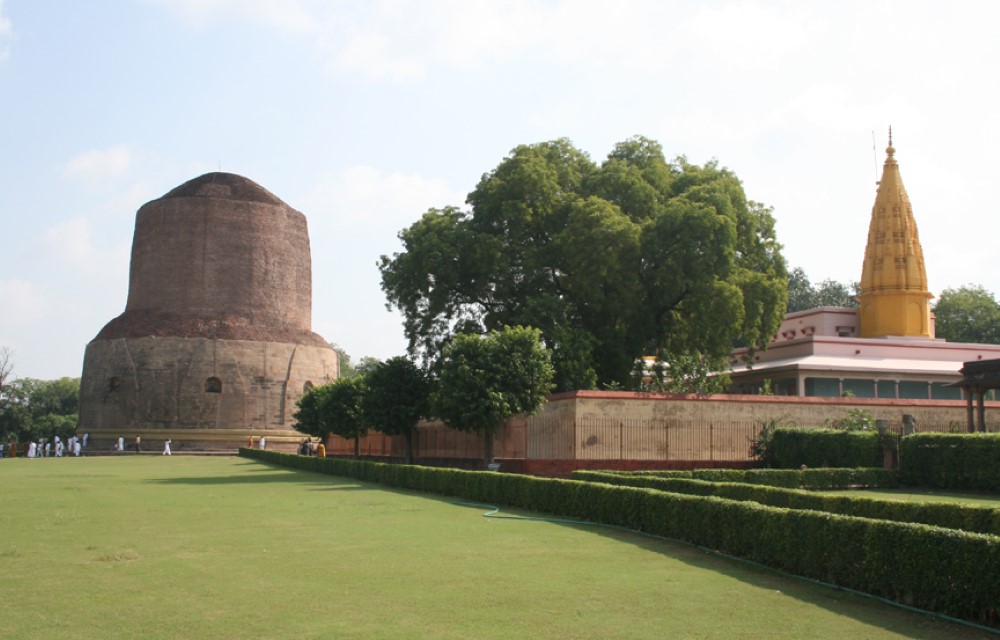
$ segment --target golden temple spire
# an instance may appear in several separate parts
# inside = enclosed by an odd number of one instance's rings
[[[901,178],[892,143],[892,132],[890,127],[886,157],[872,212],[860,286],[860,337],[907,336],[934,338],[930,323],[929,301],[932,297],[928,290],[923,256],[912,208]]]

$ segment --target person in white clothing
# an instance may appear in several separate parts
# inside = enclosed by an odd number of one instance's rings
[[[124,453],[125,449],[124,440],[123,436],[120,436],[117,441],[117,445],[116,450],[119,452]]]
[[[265,449],[266,445],[266,436],[261,436],[259,440],[259,449],[261,450]]]
[[[72,450],[74,457],[79,457],[81,452],[81,443],[79,439],[74,439],[73,448]]]
[[[55,457],[62,457],[64,450],[64,444],[57,436],[55,444]]]
[[[34,441],[30,441],[27,453],[27,458],[35,458],[37,451],[37,446]]]
[[[163,455],[168,456],[172,455],[170,446],[171,444],[171,440],[167,439],[164,444],[164,448],[162,456]]]

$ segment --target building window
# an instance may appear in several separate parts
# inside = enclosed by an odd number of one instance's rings
[[[872,398],[876,397],[876,384],[873,380],[863,379],[844,379],[842,385],[841,395],[848,394],[852,397],[865,398]]]
[[[895,380],[880,380],[876,382],[876,392],[878,398],[887,399],[893,399],[897,397],[897,386]]]
[[[222,383],[220,379],[216,377],[211,377],[205,380],[205,392],[210,393],[222,393]]]
[[[899,387],[898,397],[902,399],[929,399],[929,394],[928,383],[924,381],[909,381],[903,380],[899,382]]]
[[[937,382],[931,382],[931,399],[962,400],[961,389],[958,387],[952,387],[949,383]]]
[[[805,383],[805,395],[816,397],[836,397],[840,396],[841,391],[838,379],[818,378],[806,378]]]

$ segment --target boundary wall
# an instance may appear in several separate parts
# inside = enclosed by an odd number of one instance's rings
[[[737,395],[695,395],[602,391],[579,391],[552,395],[537,415],[513,417],[501,430],[494,441],[494,451],[504,470],[542,475],[566,476],[575,469],[676,469],[755,466],[749,450],[750,443],[767,423],[777,422],[791,426],[829,428],[848,416],[851,409],[862,409],[876,419],[886,420],[893,431],[904,432],[903,415],[913,416],[915,432],[965,432],[967,402],[960,400],[919,400]],[[419,464],[474,467],[483,451],[481,437],[452,430],[439,421],[418,424],[413,451]],[[360,440],[360,454],[368,460],[404,459],[404,439],[373,432]],[[326,443],[330,455],[353,456],[353,442],[334,436]],[[986,402],[987,431],[1000,432],[1000,402]]]

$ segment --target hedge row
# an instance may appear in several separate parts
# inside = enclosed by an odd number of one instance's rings
[[[645,488],[497,473],[398,465],[342,459],[304,457],[268,451],[241,449],[239,454],[272,463],[493,504],[512,506],[631,529],[707,547],[803,576],[826,581],[937,612],[1000,627],[1000,541],[999,537],[928,526],[765,506],[756,503],[671,493]]]
[[[733,482],[789,488],[828,489],[841,489],[862,487],[875,488],[894,488],[899,486],[899,475],[897,471],[871,467],[865,468],[771,469],[710,469],[655,471],[607,472],[622,475],[640,475],[667,478],[685,478],[715,482]]]
[[[923,433],[903,437],[900,447],[900,469],[902,481],[908,484],[937,488],[1000,491],[1000,434],[959,434]]]
[[[596,471],[577,471],[572,474],[574,479],[612,484],[622,486],[635,486],[691,495],[712,496],[736,500],[747,500],[770,506],[794,509],[806,509],[859,517],[923,524],[996,535],[1000,535],[1000,509],[987,507],[946,503],[913,503],[856,496],[826,495],[804,490],[730,482],[714,482],[692,479],[620,474]]]
[[[877,431],[852,431],[827,429],[778,428],[773,431],[767,450],[768,461],[774,468],[798,468],[804,465],[811,467],[874,467],[882,465],[882,453]]]

